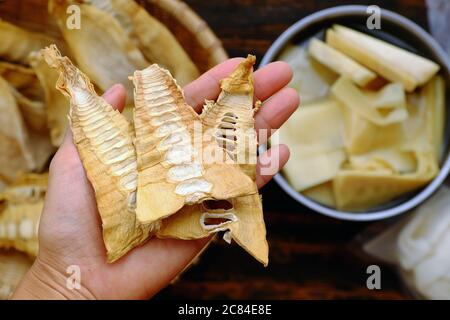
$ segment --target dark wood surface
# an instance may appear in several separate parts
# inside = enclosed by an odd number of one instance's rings
[[[325,217],[310,211],[293,200],[282,191],[276,183],[272,182],[262,190],[270,253],[270,262],[267,268],[261,266],[236,245],[229,246],[221,240],[210,247],[204,254],[199,263],[186,272],[175,284],[167,288],[157,295],[156,299],[188,298],[213,299],[211,298],[254,299],[400,299],[409,298],[394,270],[381,264],[382,278],[382,290],[368,290],[366,286],[366,269],[368,265],[379,262],[359,253],[359,243],[354,239],[364,230],[374,224],[345,222]],[[230,56],[244,56],[248,53],[254,53],[260,59],[272,43],[285,29],[298,20],[318,10],[328,7],[346,4],[374,4],[401,13],[426,28],[427,24],[426,10],[424,0],[348,1],[326,0],[222,0],[218,1],[194,0],[185,0],[195,11],[204,18],[222,41]],[[383,229],[383,224],[378,223],[375,228]]]

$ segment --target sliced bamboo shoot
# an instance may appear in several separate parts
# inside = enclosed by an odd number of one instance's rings
[[[310,43],[309,48],[309,52],[312,57],[332,70],[342,76],[346,76],[360,86],[364,87],[377,78],[376,74],[350,58],[321,41],[317,39],[313,38]]]
[[[386,96],[386,92],[382,91],[375,95],[362,90],[356,86],[348,78],[342,77],[333,85],[331,90],[334,96],[344,105],[361,116],[377,125],[382,126],[403,121],[409,116],[406,107],[405,95],[401,95],[399,98],[392,99],[401,103],[394,108],[393,109],[392,102]],[[388,106],[385,108],[380,108],[384,105]]]
[[[429,60],[383,41],[343,26],[335,25],[332,29],[328,30],[326,38],[327,43],[336,49],[347,55],[368,68],[373,70],[390,81],[402,83],[408,92],[414,91],[418,86],[422,86],[432,78],[440,69],[439,65]]]
[[[427,183],[434,178],[438,171],[438,166],[433,154],[428,153],[416,152],[417,168],[416,172],[399,175],[384,171],[350,170],[341,170],[335,177],[333,181],[333,188],[336,200],[336,205],[339,210],[364,210],[387,202],[401,195],[419,188]]]

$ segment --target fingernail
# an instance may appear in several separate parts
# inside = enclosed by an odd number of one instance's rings
[[[115,84],[109,88],[103,95],[103,98],[107,98],[114,93],[115,89],[116,90],[118,86],[118,84]]]

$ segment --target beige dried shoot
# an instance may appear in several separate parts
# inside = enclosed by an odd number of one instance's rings
[[[237,196],[256,193],[257,189],[252,181],[231,160],[212,139],[204,139],[202,132],[202,126],[199,115],[184,100],[182,92],[168,71],[163,69],[155,64],[142,71],[136,71],[133,78],[135,86],[135,115],[134,119],[136,136],[136,148],[139,174],[137,200],[138,204],[137,211],[138,219],[144,223],[152,222],[171,215],[187,204],[191,205],[209,199],[229,199]],[[220,155],[212,159],[212,155]],[[145,206],[139,205],[145,202]]]
[[[190,238],[200,238],[219,231],[226,231],[227,240],[233,239],[266,265],[268,252],[260,197],[255,183],[256,163],[239,163],[237,151],[247,158],[256,157],[256,136],[254,132],[253,86],[252,71],[255,57],[250,57],[228,78],[222,82],[222,92],[216,105],[211,105],[202,118],[185,102],[182,91],[169,72],[155,64],[141,71],[136,71],[132,77],[135,87],[135,101],[134,130],[124,117],[95,92],[87,77],[65,57],[61,56],[54,45],[41,51],[48,64],[61,72],[56,87],[70,99],[70,122],[75,142],[88,177],[94,188],[99,211],[103,225],[103,234],[110,262],[115,260],[156,233],[159,237]],[[235,131],[237,144],[236,149],[230,150],[222,145],[218,135],[229,113],[238,114]],[[209,223],[212,218],[221,220],[219,224]]]
[[[151,63],[156,63],[162,67],[169,70],[174,77],[181,86],[185,85],[196,79],[199,75],[198,69],[175,37],[167,27],[151,15],[141,6],[133,0],[90,0],[86,2],[112,15],[120,24],[130,38],[139,48],[147,60]]]
[[[40,218],[44,204],[44,198],[47,187],[48,178],[47,174],[37,175],[39,174],[23,174],[0,194],[0,201],[1,205],[0,212],[0,248],[4,249],[8,249],[12,248],[25,253],[32,257],[36,256],[38,252],[38,228]]]
[[[30,52],[41,49],[53,43],[56,43],[55,39],[43,34],[29,31],[26,30],[0,19],[0,56],[6,60],[12,62],[26,63],[27,58]]]
[[[261,200],[258,193],[240,197],[228,198],[227,202],[205,202],[201,205],[192,206],[183,208],[179,213],[163,221],[162,226],[158,233],[158,237],[167,238],[193,239],[202,238],[219,231],[226,231],[224,239],[228,241],[234,240],[264,265],[268,265],[268,247],[266,239],[266,231],[263,216]],[[208,101],[201,116],[205,132],[209,130],[217,143],[240,167],[241,171],[251,178],[256,189],[256,153],[257,141],[254,127],[253,86],[253,66],[255,62],[255,56],[248,56],[246,60],[241,63],[232,74],[221,82],[221,92],[216,102]]]
[[[11,250],[2,250],[0,253],[0,300],[5,300],[9,299],[14,292],[16,288],[19,284],[23,277],[32,265],[32,260],[25,255],[21,253]]]
[[[119,83],[126,85],[128,97],[131,99],[133,92],[131,83],[127,81],[127,77],[137,69],[145,68],[149,64],[144,57],[137,46],[133,43],[117,20],[111,15],[89,4],[81,4],[78,2],[70,0],[50,0],[48,6],[51,16],[56,20],[64,39],[67,43],[75,60],[82,71],[86,73],[99,88],[104,91],[114,84]],[[81,11],[81,24],[79,29],[69,29],[66,24],[67,18],[66,8],[72,4],[77,4]]]
[[[36,165],[27,131],[18,106],[10,85],[0,76],[0,111],[2,115],[0,118],[0,176],[9,181],[13,181],[19,171],[26,172],[34,170]]]
[[[136,220],[135,210],[136,205],[137,169],[136,155],[132,139],[133,135],[132,128],[125,118],[102,98],[97,95],[87,76],[74,66],[67,57],[62,57],[54,45],[42,51],[45,59],[49,65],[61,72],[56,86],[70,101],[70,124],[73,134],[73,138],[86,171],[89,180],[92,184],[96,195],[97,203],[103,226],[103,235],[109,261],[113,261],[119,258],[129,250],[147,239],[150,232],[156,226],[151,224],[143,226]]]

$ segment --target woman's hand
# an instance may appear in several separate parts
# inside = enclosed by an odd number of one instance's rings
[[[13,295],[13,299],[82,299],[86,298],[109,299],[126,299],[149,298],[170,283],[206,245],[210,239],[185,241],[172,239],[152,239],[143,245],[134,249],[115,263],[110,264],[106,263],[106,250],[104,246],[100,219],[93,190],[86,176],[71,134],[70,129],[51,163],[48,189],[39,229],[39,254],[32,267]],[[278,129],[299,106],[299,97],[295,90],[285,87],[291,79],[292,73],[288,65],[281,62],[275,62],[254,73],[255,98],[264,102],[256,117],[256,129]],[[185,97],[188,103],[200,112],[205,99],[215,100],[220,92],[219,81],[229,75],[241,60],[237,58],[228,60],[212,69],[184,88]],[[266,164],[271,161],[278,164],[278,170],[285,164],[289,156],[289,150],[285,145],[275,147],[259,157],[259,162]],[[120,85],[115,85],[106,92],[104,98],[114,107],[122,111],[125,103],[125,89]],[[65,272],[70,265],[80,269],[81,289],[68,289],[67,280],[70,274]],[[272,175],[261,176],[258,164],[257,184],[260,188],[271,179]]]

